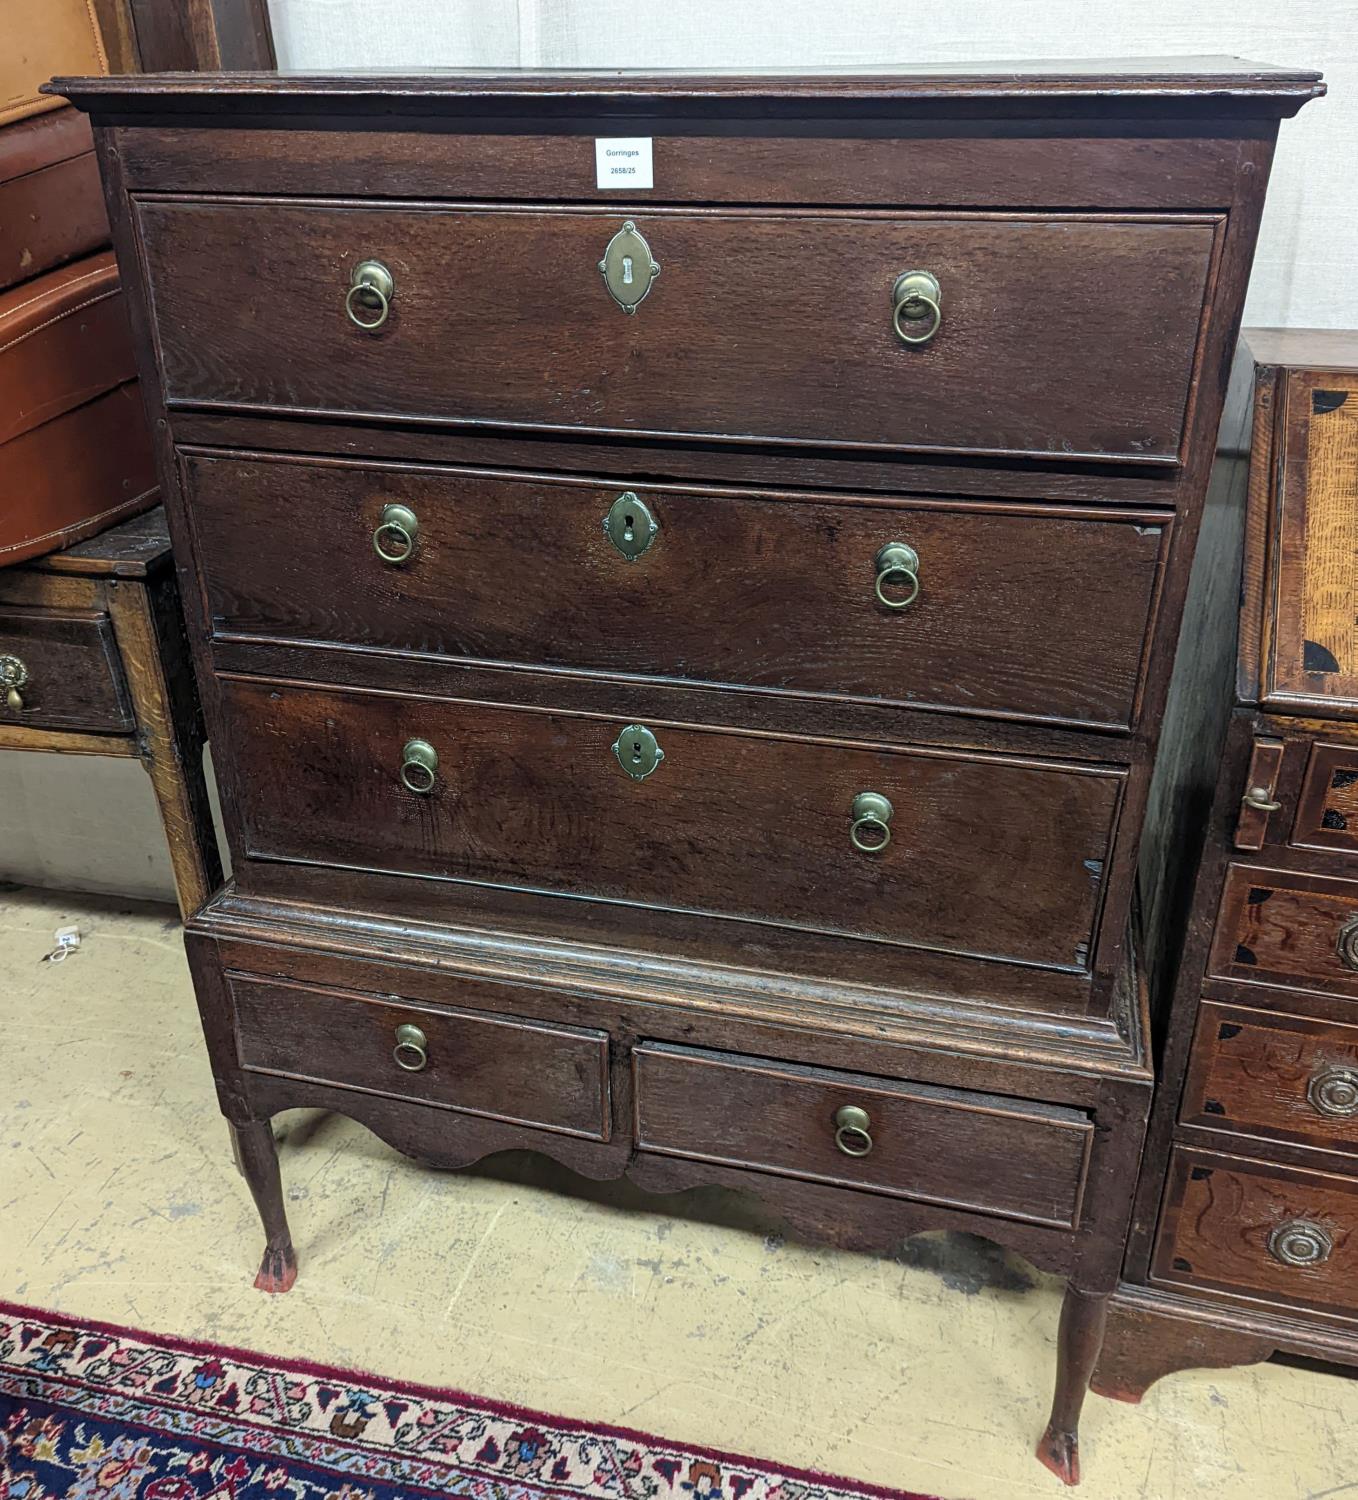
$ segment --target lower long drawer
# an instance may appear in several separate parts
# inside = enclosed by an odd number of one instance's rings
[[[786,1064],[685,1047],[646,1044],[634,1049],[635,1136],[638,1149],[979,1211],[1060,1228],[1077,1227],[1094,1127],[1086,1116],[1072,1109],[965,1091]]]
[[[1182,1149],[1175,1150],[1170,1169],[1152,1271],[1155,1281],[1229,1293],[1256,1301],[1283,1303],[1338,1316],[1358,1317],[1358,1181],[1336,1175],[1273,1165],[1265,1161]]]
[[[374,870],[739,919],[1082,973],[1086,971],[1125,774],[1115,769],[950,750],[871,747],[683,724],[634,724],[589,714],[232,679],[222,682],[233,803],[251,857]]]

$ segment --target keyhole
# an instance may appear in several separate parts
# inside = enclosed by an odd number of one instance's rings
[[[629,255],[623,255],[623,285],[633,285],[633,258]]]
[[[630,514],[624,515],[624,540],[630,542],[634,540],[634,517]]]
[[[642,758],[642,748],[640,740],[634,740],[632,750],[632,756],[634,765],[640,765]]]

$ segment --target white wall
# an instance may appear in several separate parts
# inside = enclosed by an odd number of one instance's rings
[[[1332,93],[1283,126],[1246,315],[1248,323],[1300,326],[1358,326],[1358,0],[1024,0],[960,0],[952,5],[871,0],[270,0],[280,65],[300,70],[352,66],[412,71],[438,66],[736,66],[926,62],[1232,54],[1259,61],[1321,68]],[[0,878],[168,898],[173,890],[147,779],[135,763],[0,754]]]

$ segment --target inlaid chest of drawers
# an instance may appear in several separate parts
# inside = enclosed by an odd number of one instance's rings
[[[1040,1456],[1073,1480],[1077,1419],[1121,1255],[1151,1087],[1143,977],[1130,936],[1133,874],[1160,717],[1278,121],[1321,90],[1316,75],[1217,61],[994,73],[452,74],[415,78],[168,75],[57,84],[93,116],[119,253],[133,304],[232,843],[235,877],[190,923],[189,948],[220,1099],[268,1234],[259,1286],[286,1291],[296,1274],[269,1117],[297,1104],[345,1111],[406,1152],[450,1166],[529,1146],[586,1173],[668,1190],[710,1182],[757,1191],[805,1234],[885,1251],[925,1228],[982,1232],[1067,1277],[1055,1405]]]

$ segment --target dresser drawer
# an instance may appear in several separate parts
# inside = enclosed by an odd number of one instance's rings
[[[1295,846],[1358,854],[1358,744],[1315,742],[1311,748],[1290,840]]]
[[[1149,462],[1179,460],[1219,219],[844,211],[500,208],[163,198],[135,204],[169,402],[672,437]],[[897,277],[922,267],[938,280],[941,327],[929,343],[907,346],[892,328]],[[631,317],[612,298],[599,269],[614,236],[632,219],[649,247],[631,248],[633,280],[650,288]],[[345,313],[356,267],[372,260],[384,266],[394,286],[385,323],[369,332]],[[901,322],[911,337],[933,325],[930,314]],[[356,314],[376,322],[382,312],[358,295]]]
[[[183,458],[211,615],[218,633],[339,642],[595,672],[1122,727],[1134,718],[1168,525],[1161,517],[993,504],[899,503],[450,471],[191,455]],[[878,556],[894,542],[916,554],[917,594],[908,571],[884,574]]]
[[[1152,1275],[1161,1282],[1219,1290],[1259,1300],[1291,1303],[1328,1313],[1351,1316],[1358,1312],[1358,1182],[1329,1174],[1272,1166],[1265,1162],[1177,1149],[1171,1163]]]
[[[246,1069],[432,1105],[469,1114],[597,1140],[609,1139],[608,1037],[604,1031],[551,1025],[513,1017],[411,1003],[398,999],[235,976],[230,981],[240,1063]]]
[[[641,1150],[801,1178],[1066,1228],[1076,1227],[1094,1127],[1079,1111],[984,1094],[789,1065],[687,1048],[645,1043],[633,1051],[637,1146]]]
[[[1358,1026],[1207,1002],[1202,1004],[1180,1112],[1183,1123],[1335,1150],[1358,1152]]]
[[[1214,933],[1209,972],[1212,976],[1229,980],[1306,988],[1358,995],[1358,882],[1232,864],[1228,870]]]
[[[39,728],[124,733],[135,727],[109,618],[81,612],[7,607],[0,603],[0,724],[13,723]],[[16,709],[8,704],[8,685],[15,682],[23,704]],[[0,572],[0,597],[5,579]]]
[[[960,752],[885,749],[661,723],[650,725],[663,758],[643,780],[622,769],[649,750],[645,734],[602,716],[410,698],[396,694],[275,686],[236,679],[221,684],[237,808],[251,856],[385,870],[710,914],[1084,971],[1123,772]],[[888,847],[863,853],[851,843],[857,798],[867,792],[891,803]],[[411,741],[425,741],[438,757],[430,792],[417,795],[401,782]],[[880,841],[881,828],[858,803],[859,842]],[[418,785],[431,779],[416,765],[410,773]],[[1022,872],[997,885],[995,871]]]

